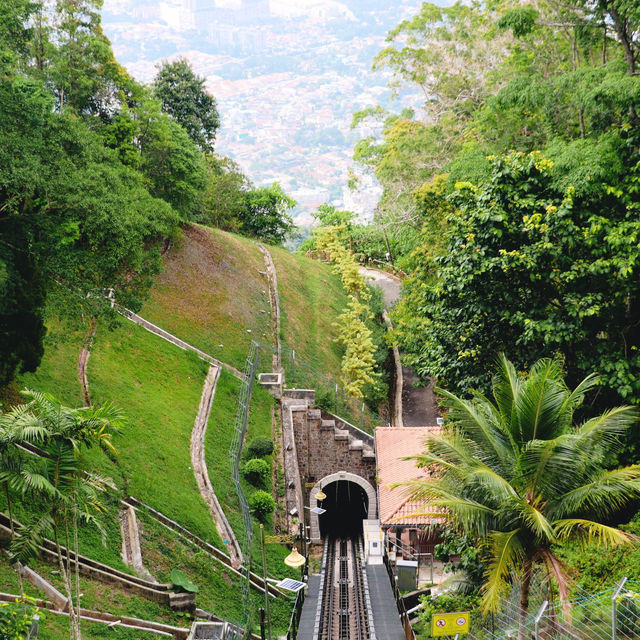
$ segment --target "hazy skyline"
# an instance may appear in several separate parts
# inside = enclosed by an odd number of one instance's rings
[[[396,4],[373,0],[162,0],[105,0],[103,19],[104,32],[112,40],[116,56],[136,79],[150,82],[160,61],[181,56],[188,57],[197,73],[207,78],[208,89],[217,97],[222,123],[216,147],[218,153],[232,157],[257,185],[277,181],[301,204],[296,213],[302,223],[310,221],[309,211],[326,200],[342,207],[345,200],[363,216],[372,214],[378,194],[376,185],[367,177],[361,195],[346,193],[349,168],[353,168],[352,151],[355,140],[371,131],[351,132],[350,124],[352,112],[379,103],[398,111],[405,104],[420,104],[408,96],[392,105],[386,75],[371,71],[372,58],[384,45],[385,34],[402,19],[416,12],[421,3],[415,0],[401,0]]]

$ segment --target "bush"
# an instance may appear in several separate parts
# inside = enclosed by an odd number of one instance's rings
[[[270,476],[271,468],[266,460],[259,458],[252,458],[245,463],[242,472],[244,477],[254,486],[266,487]]]
[[[31,598],[25,596],[23,599],[18,599],[14,602],[6,602],[0,603],[0,638],[8,640],[20,640],[27,637],[32,625],[33,617],[38,613],[38,609],[35,605],[35,601]]]
[[[274,511],[275,507],[275,502],[271,495],[265,491],[259,490],[250,495],[249,503],[251,511],[260,522],[264,522],[266,516]]]
[[[247,445],[245,451],[249,458],[262,458],[272,454],[274,450],[274,444],[272,440],[264,436],[260,436],[252,439]]]

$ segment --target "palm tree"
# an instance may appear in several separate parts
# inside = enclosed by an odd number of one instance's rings
[[[486,553],[487,565],[482,592],[485,612],[496,611],[501,597],[516,580],[521,583],[521,608],[523,619],[528,609],[531,580],[534,569],[541,568],[557,587],[562,598],[566,600],[569,581],[565,567],[554,552],[554,546],[572,540],[611,546],[630,544],[635,538],[606,523],[622,507],[640,495],[640,464],[609,470],[605,468],[605,458],[618,446],[619,438],[636,419],[636,410],[631,407],[617,407],[574,427],[574,415],[587,393],[597,384],[597,377],[589,376],[572,391],[564,383],[561,362],[546,359],[538,361],[526,375],[518,375],[512,363],[502,356],[493,383],[493,401],[478,392],[468,401],[440,389],[453,426],[428,438],[426,451],[415,458],[419,465],[433,471],[430,478],[406,483],[410,497],[443,510],[443,515],[463,532],[476,538]]]
[[[28,390],[22,392],[28,401],[19,411],[14,412],[14,423],[24,430],[46,434],[42,446],[44,457],[38,461],[40,473],[52,488],[39,496],[46,507],[14,540],[12,550],[18,559],[27,559],[34,553],[46,529],[52,530],[57,554],[58,566],[69,603],[70,625],[70,636],[72,640],[81,638],[79,619],[80,607],[78,545],[78,525],[80,520],[91,523],[101,528],[95,513],[101,511],[98,493],[113,486],[105,479],[85,471],[80,456],[82,449],[97,445],[109,452],[116,453],[111,441],[113,435],[123,423],[122,414],[109,403],[99,408],[85,407],[77,409],[65,407],[51,395]],[[72,584],[71,559],[72,539],[75,559],[75,604]],[[66,548],[66,554],[62,551],[63,543]]]
[[[21,494],[33,496],[41,494],[52,494],[54,490],[45,476],[39,471],[38,466],[32,456],[26,455],[23,446],[29,444],[40,444],[47,438],[48,432],[43,426],[30,424],[29,420],[25,421],[26,412],[22,406],[14,408],[6,413],[0,413],[0,484],[3,490],[8,510],[11,539],[15,539],[15,529],[13,515],[13,501],[12,490]],[[24,596],[22,574],[18,572],[20,595]]]

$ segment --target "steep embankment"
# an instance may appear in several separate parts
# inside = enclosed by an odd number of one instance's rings
[[[298,254],[292,254],[284,249],[269,247],[277,273],[281,310],[281,335],[285,352],[282,358],[286,367],[292,349],[296,350],[296,358],[301,362],[337,380],[340,374],[341,349],[335,341],[337,330],[334,325],[348,301],[339,278],[328,265],[310,259]]]
[[[229,233],[190,224],[184,230],[184,238],[164,256],[163,271],[157,278],[149,299],[141,311],[140,315],[224,362],[242,370],[252,337],[255,341],[271,343],[271,326],[270,307],[263,255],[256,243]]]
[[[99,322],[89,358],[83,348],[88,327],[72,332],[52,321],[45,356],[37,372],[22,376],[17,385],[51,392],[69,406],[82,406],[84,378],[94,404],[112,401],[128,415],[128,426],[113,439],[119,455],[112,459],[95,449],[86,458],[94,469],[113,478],[122,495],[131,495],[157,509],[214,546],[225,548],[196,480],[204,465],[193,468],[193,458],[205,461],[211,487],[238,537],[243,526],[230,473],[229,450],[241,381],[226,367],[220,373],[207,424],[196,418],[201,402],[208,363],[125,319],[114,331]],[[276,340],[264,256],[257,244],[245,238],[193,225],[185,229],[183,238],[164,257],[164,269],[139,315],[225,363],[242,368],[252,338],[264,344],[261,371],[269,367]],[[345,301],[339,282],[327,266],[270,247],[277,273],[282,317],[280,336],[285,347],[295,347],[301,360],[309,361],[321,371],[337,375],[341,355],[332,339],[336,330],[332,327]],[[197,603],[204,608],[213,608],[217,615],[237,620],[239,596],[237,576],[228,572],[215,560],[205,562],[185,547],[181,552],[176,538],[139,515],[140,543],[144,565],[158,580],[166,580],[172,568],[183,568],[197,585],[207,585]],[[116,495],[109,502],[107,512],[107,548],[103,548],[96,533],[83,529],[80,536],[80,552],[119,569],[126,569],[120,557],[122,542],[119,518],[122,507]],[[273,433],[274,400],[258,386],[254,392],[249,419],[248,438]],[[128,603],[126,612],[139,617],[164,617],[139,597],[124,597]],[[275,544],[268,549],[269,570],[275,575],[286,574],[281,560],[289,551]],[[274,603],[279,630],[286,626],[287,608]],[[101,593],[101,587],[83,578],[86,593]],[[20,519],[28,519],[28,506],[17,510]],[[190,448],[194,434],[205,446]]]

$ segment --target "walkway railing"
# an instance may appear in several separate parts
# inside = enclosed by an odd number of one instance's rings
[[[295,604],[291,616],[289,625],[286,636],[287,640],[296,640],[301,614],[305,599],[305,589],[301,589],[297,594]]]
[[[252,341],[249,353],[246,360],[244,370],[244,377],[241,381],[241,386],[234,426],[234,433],[229,452],[232,466],[232,475],[239,501],[243,520],[243,537],[241,545],[245,578],[242,584],[243,610],[243,619],[237,622],[236,629],[251,629],[251,621],[250,590],[251,572],[251,548],[253,531],[249,506],[240,482],[239,471],[240,461],[247,428],[252,388],[258,365],[260,349],[258,344]]]
[[[383,559],[391,584],[398,611],[404,631],[406,640],[415,640],[416,637],[410,622],[409,616],[400,592],[398,588],[389,557],[385,552]]]

